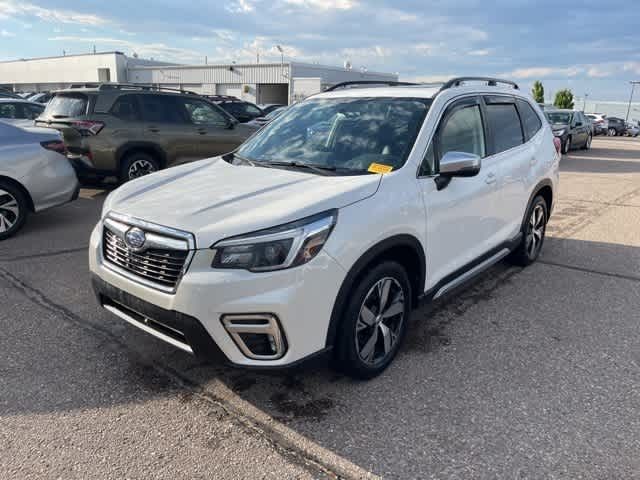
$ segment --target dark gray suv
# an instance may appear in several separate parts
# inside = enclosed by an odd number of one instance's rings
[[[592,126],[590,120],[581,112],[569,110],[555,109],[557,110],[546,110],[544,113],[552,127],[554,135],[561,140],[562,153],[566,154],[572,149],[577,148],[590,149],[593,136]]]
[[[68,156],[81,180],[88,181],[99,181],[115,177],[121,183],[167,167],[227,153],[233,150],[252,134],[257,128],[241,124],[218,106],[195,93],[165,89],[161,90],[135,85],[104,84],[96,86],[69,89],[57,92],[35,124],[57,129],[62,133]]]

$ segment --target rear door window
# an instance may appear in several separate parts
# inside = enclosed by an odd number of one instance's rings
[[[0,103],[0,118],[8,118],[13,119],[18,118],[17,113],[18,115],[16,104],[10,103]]]
[[[110,111],[110,114],[122,120],[129,121],[137,121],[139,117],[138,105],[136,99],[136,95],[130,94],[120,96],[114,103]]]
[[[193,124],[200,125],[210,125],[222,127],[226,127],[228,124],[227,119],[223,113],[215,107],[207,102],[201,100],[188,98],[183,103],[190,120]]]
[[[542,127],[542,123],[539,117],[529,103],[523,100],[517,99],[516,101],[522,122],[525,135],[527,141],[534,137],[536,134]]]
[[[176,97],[167,95],[149,95],[139,95],[142,117],[144,121],[154,123],[170,123],[175,124],[188,123],[184,112],[184,108],[180,103]]]
[[[52,118],[69,118],[82,116],[87,113],[88,99],[87,95],[78,93],[65,93],[61,94],[57,94],[50,100],[45,109],[45,116]]]
[[[522,127],[518,113],[513,99],[498,97],[485,97],[486,104],[487,122],[492,140],[493,146],[491,154],[496,154],[505,151],[523,144],[524,140]]]

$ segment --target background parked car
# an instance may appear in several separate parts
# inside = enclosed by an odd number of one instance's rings
[[[626,123],[623,119],[615,117],[608,117],[608,136],[615,136],[624,135],[626,131]]]
[[[640,133],[640,129],[638,126],[631,123],[626,123],[626,130],[625,134],[628,136],[633,137],[637,137]]]
[[[18,95],[12,92],[2,89],[0,89],[0,98],[11,98],[16,99],[23,98]]]
[[[608,123],[606,114],[593,113],[584,114],[591,119],[594,127],[594,135],[606,135],[608,132]]]
[[[60,130],[67,148],[67,154],[82,181],[100,181],[114,177],[123,182],[151,173],[163,168],[226,153],[234,149],[253,133],[257,128],[239,124],[236,120],[219,107],[197,94],[176,90],[161,90],[132,85],[105,84],[96,87],[71,89],[57,92],[36,122],[37,125],[46,126]]]
[[[265,116],[272,112],[273,111],[287,106],[283,104],[262,104],[258,106],[262,111]]]
[[[591,145],[592,137],[591,125],[585,117],[583,113],[570,110],[557,109],[545,111],[544,113],[552,127],[554,135],[561,140],[562,149],[562,153],[567,154],[572,148],[578,148],[589,149]]]
[[[259,128],[269,123],[281,114],[288,107],[283,106],[270,110],[272,111],[263,117],[258,117],[246,124],[249,125],[255,126]]]
[[[17,120],[33,120],[39,116],[44,111],[44,107],[42,104],[36,103],[21,99],[7,98],[0,98],[0,118],[6,121],[14,122]]]
[[[241,100],[235,97],[227,96],[208,96],[207,98],[219,106],[241,123],[246,123],[257,118],[265,116],[265,113],[255,104]]]
[[[47,104],[55,94],[53,93],[55,92],[40,92],[34,94],[27,98],[30,101],[39,103],[43,104]]]
[[[78,180],[72,167],[64,156],[64,145],[59,134],[49,129],[32,127],[22,128],[0,121],[0,241],[15,234],[23,225],[30,213],[37,212],[68,202],[77,198],[79,190]]]

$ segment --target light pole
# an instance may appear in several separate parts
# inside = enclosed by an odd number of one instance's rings
[[[280,45],[276,45],[276,49],[281,53],[281,63],[283,66],[284,62],[284,53],[283,49]]]
[[[635,85],[640,84],[640,81],[630,81],[632,82],[628,82],[632,85],[632,88],[630,97],[628,105],[628,108],[625,120],[625,122],[628,122],[629,115],[632,101],[634,93]]]
[[[584,94],[583,108],[583,112],[584,112],[586,108],[586,105],[587,97],[590,95],[587,93]]]

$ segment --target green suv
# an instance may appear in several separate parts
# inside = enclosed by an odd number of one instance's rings
[[[233,150],[252,134],[257,128],[241,124],[218,106],[197,94],[178,90],[160,89],[136,85],[113,84],[99,85],[58,91],[36,121],[37,125],[58,129],[62,133],[68,157],[81,181],[101,181],[115,177],[118,181],[123,182],[151,173],[160,169],[229,152]]]

